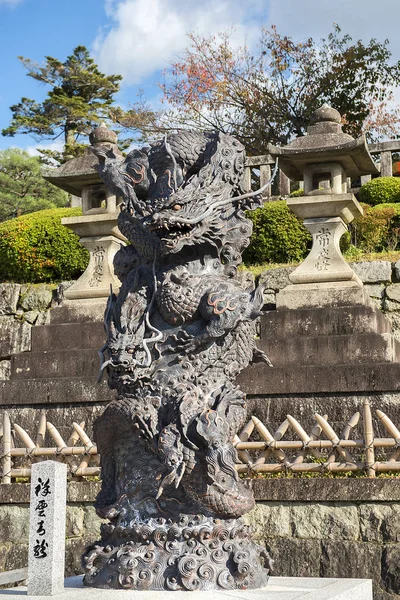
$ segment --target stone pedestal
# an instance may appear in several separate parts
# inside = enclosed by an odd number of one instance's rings
[[[339,244],[341,236],[347,231],[347,226],[354,218],[363,214],[362,208],[353,195],[348,191],[351,180],[370,174],[378,174],[377,169],[368,150],[364,136],[355,140],[343,132],[341,115],[333,108],[325,104],[312,113],[306,135],[298,137],[285,147],[268,146],[269,153],[279,159],[280,167],[287,177],[298,181],[303,180],[305,197],[288,199],[287,205],[305,225],[312,235],[313,241],[311,252],[305,260],[289,277],[292,283],[277,296],[277,308],[303,308],[357,305],[366,304],[362,283],[343,258]]]
[[[125,238],[120,232],[117,226],[117,213],[107,213],[103,214],[87,215],[80,217],[63,218],[62,223],[79,235],[81,244],[88,249],[90,256],[89,266],[81,276],[71,287],[66,290],[64,295],[67,300],[78,300],[96,298],[107,298],[110,293],[110,284],[114,291],[118,291],[121,283],[114,273],[113,264],[113,259],[116,253],[125,242]]]
[[[347,225],[354,217],[362,214],[362,208],[352,194],[344,193],[335,195],[316,195],[305,198],[288,200],[288,205],[298,217],[304,219],[304,225],[310,232],[313,238],[311,251],[302,264],[290,274],[289,278],[292,283],[279,293],[277,297],[277,309],[294,309],[310,307],[370,304],[360,279],[343,258],[340,248],[340,239],[347,230]]]
[[[346,262],[342,255],[339,244],[341,236],[348,230],[341,217],[333,217],[331,218],[325,218],[305,219],[304,226],[311,232],[313,239],[313,245],[310,253],[304,261],[289,277],[292,283],[297,284],[326,282],[347,281],[355,280],[362,288],[362,282]]]
[[[354,281],[342,281],[334,283],[332,282],[310,283],[289,285],[277,295],[276,305],[278,310],[291,309],[311,308],[364,305],[370,306],[371,304],[369,297],[364,291],[363,286]]]

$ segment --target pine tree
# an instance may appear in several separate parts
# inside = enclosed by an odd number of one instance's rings
[[[45,180],[40,173],[41,166],[39,157],[30,156],[27,152],[16,148],[0,151],[0,222],[16,216],[45,209],[68,206],[68,194]]]
[[[45,157],[62,162],[74,156],[81,154],[83,150],[82,138],[88,135],[95,125],[109,118],[111,108],[114,102],[114,95],[118,92],[121,79],[120,75],[106,75],[101,73],[85,46],[77,46],[64,62],[49,56],[45,57],[45,63],[41,66],[27,58],[19,57],[27,71],[27,75],[50,87],[45,100],[40,102],[24,97],[18,104],[11,106],[12,116],[11,124],[1,132],[3,136],[13,136],[21,133],[34,135],[38,140],[53,139],[64,136],[64,152],[42,150],[41,154]]]

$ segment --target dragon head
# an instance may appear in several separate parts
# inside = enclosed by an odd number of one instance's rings
[[[245,153],[243,145],[232,136],[218,132],[201,133],[182,130],[154,144],[150,148],[131,152],[122,163],[105,163],[103,179],[123,198],[122,210],[119,220],[119,227],[141,254],[140,244],[153,245],[160,255],[177,254],[191,246],[195,248],[204,244],[215,247],[219,257],[228,265],[237,265],[241,260],[241,253],[248,244],[252,229],[251,221],[245,217],[244,210],[259,207],[262,202],[261,194],[252,192],[243,194],[242,184],[245,164]]]

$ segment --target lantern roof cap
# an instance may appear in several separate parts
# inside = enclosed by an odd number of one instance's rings
[[[303,179],[303,173],[305,165],[332,162],[337,162],[342,166],[347,176],[355,179],[362,175],[375,174],[379,173],[370,153],[364,135],[356,139],[342,131],[341,117],[338,111],[325,103],[312,114],[310,120],[311,124],[307,129],[306,135],[297,137],[286,146],[280,147],[268,144],[268,153],[279,158],[279,165],[282,171],[291,179],[299,181]]]

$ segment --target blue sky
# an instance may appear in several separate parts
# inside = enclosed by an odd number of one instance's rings
[[[102,71],[123,74],[123,86],[116,100],[125,107],[136,99],[139,88],[143,89],[148,100],[156,106],[162,96],[156,82],[161,79],[161,71],[185,49],[187,32],[194,31],[205,34],[215,34],[233,26],[235,42],[240,44],[246,41],[250,46],[256,43],[260,26],[276,24],[279,32],[300,40],[310,36],[318,38],[328,35],[334,21],[356,39],[367,41],[373,36],[381,41],[389,37],[394,59],[400,60],[400,37],[398,33],[398,0],[383,0],[379,3],[373,0],[233,0],[179,0],[0,0],[0,130],[9,125],[11,117],[10,106],[19,102],[23,95],[40,101],[46,94],[46,87],[28,77],[17,56],[21,55],[41,63],[47,54],[62,60],[80,43],[89,48]],[[0,149],[15,146],[33,150],[40,143],[28,135],[19,135],[12,138],[0,137]],[[50,142],[40,142],[41,146],[49,146]]]

